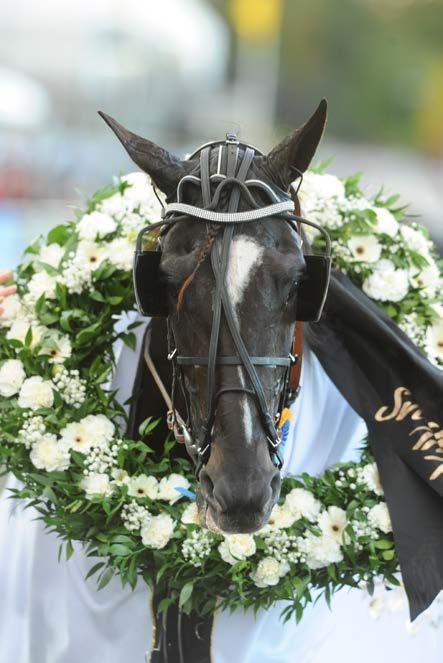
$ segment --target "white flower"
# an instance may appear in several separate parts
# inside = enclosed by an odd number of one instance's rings
[[[365,485],[371,491],[380,496],[383,495],[383,488],[381,483],[379,474],[377,466],[375,462],[364,465],[364,466],[358,469],[358,477],[359,481]]]
[[[173,473],[166,477],[162,478],[159,484],[158,499],[167,501],[171,504],[173,504],[179,500],[183,495],[175,488],[181,488],[188,489],[190,485],[189,481],[183,476],[179,474]]]
[[[66,250],[57,243],[52,243],[41,248],[39,254],[39,260],[57,269],[58,268]]]
[[[375,231],[378,233],[382,233],[387,235],[393,238],[397,233],[399,228],[399,224],[392,213],[387,209],[383,207],[372,207],[371,205],[370,209],[374,212],[376,216],[376,220]]]
[[[30,328],[32,332],[32,339],[30,347],[32,350],[38,345],[45,330],[44,328],[38,325],[31,325],[27,320],[19,319],[13,322],[5,337],[9,340],[13,339],[21,341],[24,345],[25,340]]]
[[[309,568],[314,569],[325,567],[332,563],[337,563],[343,560],[343,556],[340,545],[336,539],[328,535],[316,536],[310,533],[308,533],[299,544],[299,548],[306,556],[306,562]]]
[[[3,300],[0,305],[4,312],[0,316],[0,328],[5,327],[10,327],[18,318],[22,318],[24,316],[24,312],[23,307],[18,295],[11,295]]]
[[[94,443],[93,433],[91,436],[91,431],[84,425],[83,421],[80,422],[76,422],[68,423],[60,432],[61,438],[63,442],[67,447],[86,454]]]
[[[54,299],[56,294],[56,278],[50,275],[45,271],[41,271],[34,274],[28,283],[28,292],[31,299],[35,301],[43,294],[49,299]]]
[[[295,521],[297,519],[293,512],[286,503],[281,506],[277,504],[273,508],[267,525],[262,529],[266,531],[271,530],[281,529],[290,527]]]
[[[98,268],[101,263],[108,257],[108,253],[105,247],[98,244],[92,241],[86,240],[81,240],[78,245],[75,261],[78,265],[78,269],[82,265],[87,269],[92,271]]]
[[[260,588],[277,585],[279,581],[289,570],[289,565],[285,562],[280,562],[272,557],[265,557],[259,562],[255,571],[251,573],[251,577],[255,585]]]
[[[85,491],[87,499],[91,499],[97,497],[105,497],[112,494],[113,488],[108,475],[104,473],[92,473],[83,478],[81,482],[81,488]]]
[[[329,508],[321,513],[318,519],[318,523],[321,530],[325,536],[330,536],[338,542],[341,543],[343,540],[344,531],[347,523],[346,512],[342,509],[335,506],[330,506]]]
[[[129,213],[129,207],[127,202],[119,192],[103,200],[97,207],[97,211],[99,211],[106,215],[111,216],[119,220],[120,220]]]
[[[141,498],[148,497],[152,500],[156,500],[158,493],[158,482],[156,478],[152,476],[149,476],[142,474],[136,477],[131,477],[129,485],[128,495]]]
[[[223,561],[231,565],[235,565],[239,560],[232,556],[230,552],[228,544],[226,540],[223,540],[218,547],[219,554]]]
[[[98,211],[94,211],[89,214],[85,214],[77,224],[77,228],[80,238],[84,240],[90,240],[94,241],[98,238],[102,238],[116,230],[117,226],[116,222],[107,214]]]
[[[403,269],[396,269],[394,263],[390,260],[384,259],[379,262],[372,274],[363,282],[362,289],[369,297],[376,300],[397,302],[402,300],[406,295],[409,289],[408,271]]]
[[[367,263],[377,262],[380,258],[382,247],[375,235],[359,235],[357,236],[353,236],[347,243],[349,249],[350,249],[353,259],[356,261],[369,262]]]
[[[165,547],[171,538],[175,527],[175,522],[170,515],[163,513],[153,517],[143,524],[140,532],[143,544],[148,547],[156,549],[161,549]]]
[[[428,256],[431,244],[429,240],[425,237],[424,233],[420,230],[415,229],[408,225],[402,225],[400,229],[401,234],[408,248],[426,257]]]
[[[47,433],[40,437],[37,441],[33,443],[30,455],[31,461],[36,468],[45,470],[49,472],[56,471],[64,471],[69,467],[70,461],[69,453],[65,446],[58,441],[55,435]]]
[[[225,537],[225,542],[228,551],[236,561],[243,560],[255,554],[256,550],[256,544],[253,535],[249,534],[227,534]]]
[[[185,524],[191,524],[198,525],[200,524],[200,520],[198,508],[195,501],[189,504],[185,509],[183,513],[181,518],[181,522]]]
[[[307,171],[304,175],[299,194],[301,203],[307,197],[316,199],[321,198],[337,198],[340,200],[345,197],[345,189],[342,181],[335,176],[330,174],[320,174]]]
[[[54,401],[54,397],[51,382],[45,380],[40,376],[34,376],[24,380],[24,381],[21,387],[18,400],[19,407],[24,408],[29,408],[33,410],[44,407],[51,407]]]
[[[308,490],[301,488],[294,488],[287,494],[285,501],[285,506],[287,506],[294,516],[296,520],[302,517],[304,517],[311,521],[315,521],[320,511],[321,503]]]
[[[5,361],[0,368],[0,396],[8,398],[18,393],[26,376],[21,360],[10,359]]]
[[[133,265],[135,248],[134,243],[129,241],[125,238],[115,238],[109,245],[109,261],[119,269],[126,271],[132,270]]]
[[[426,347],[428,354],[437,359],[443,360],[443,319],[439,319],[429,326],[426,333]]]
[[[68,336],[59,334],[53,338],[54,343],[47,346],[43,344],[39,354],[49,355],[51,363],[61,364],[72,355],[72,346]]]
[[[441,279],[439,270],[433,259],[428,257],[429,265],[421,269],[414,267],[409,270],[409,275],[410,281],[413,286],[433,293],[437,287],[441,286]]]
[[[368,515],[368,520],[371,525],[385,533],[388,533],[392,531],[392,526],[390,517],[388,509],[386,503],[382,502],[374,506],[369,510]]]
[[[111,473],[114,484],[118,486],[128,485],[130,483],[130,479],[129,475],[127,471],[121,468],[114,468]]]
[[[107,446],[110,441],[112,440],[115,433],[115,426],[104,414],[94,415],[91,414],[82,419],[82,424],[85,426],[89,436],[93,441],[93,446]]]
[[[155,195],[150,177],[144,173],[140,172],[136,172],[125,175],[122,179],[131,185],[124,190],[123,198],[128,207],[128,212],[138,208],[141,215],[146,217],[152,221],[160,220],[161,212],[162,208]],[[159,198],[164,200],[164,194],[158,190]]]

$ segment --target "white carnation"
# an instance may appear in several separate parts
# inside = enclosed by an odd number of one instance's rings
[[[48,264],[56,269],[58,268],[66,250],[57,243],[52,243],[41,248],[39,254],[39,260],[44,263]]]
[[[288,494],[285,500],[285,504],[292,513],[296,520],[302,517],[304,517],[311,521],[315,521],[316,520],[321,508],[321,504],[314,496],[314,495],[305,489],[301,488],[293,488]]]
[[[340,508],[335,506],[331,506],[321,513],[318,519],[319,526],[323,534],[331,537],[339,543],[343,541],[344,532],[347,522],[346,512]]]
[[[143,474],[136,477],[131,477],[128,490],[128,495],[140,498],[147,497],[154,501],[157,497],[158,493],[158,480],[153,476],[148,476]]]
[[[44,294],[47,299],[54,299],[56,295],[56,278],[50,275],[45,271],[41,271],[34,274],[28,283],[28,291],[30,299],[36,301]]]
[[[82,479],[81,484],[82,489],[84,490],[88,499],[92,499],[96,497],[106,497],[112,494],[113,488],[108,475],[104,473],[91,473]]]
[[[179,500],[183,495],[175,488],[182,488],[187,489],[191,486],[189,482],[183,475],[173,473],[166,477],[162,478],[159,484],[158,499],[167,501],[171,504],[173,504]]]
[[[29,408],[33,410],[44,407],[47,408],[52,406],[54,399],[53,391],[51,382],[45,380],[40,376],[34,376],[24,380],[19,393],[18,404],[20,408]]]
[[[8,398],[18,393],[24,381],[26,376],[22,362],[20,360],[10,359],[12,360],[7,360],[0,366],[0,396]]]
[[[343,556],[339,542],[334,538],[328,535],[316,536],[309,533],[299,542],[299,548],[306,556],[306,562],[309,568],[314,569],[325,567],[332,563],[337,563],[343,560]]]
[[[131,271],[133,266],[135,248],[134,243],[129,241],[125,238],[115,238],[109,245],[109,261],[119,269],[126,271]]]
[[[352,258],[356,261],[360,261],[370,263],[377,262],[380,258],[382,247],[375,235],[360,235],[351,237],[347,243],[347,245],[351,252]]]
[[[399,228],[399,224],[392,213],[387,209],[383,207],[369,207],[374,212],[376,216],[376,220],[375,231],[378,233],[382,233],[387,235],[393,238],[397,233]]]
[[[77,228],[80,238],[84,240],[90,240],[94,241],[98,238],[103,238],[116,230],[117,225],[113,218],[107,214],[98,211],[94,211],[89,214],[85,214],[77,224]]]
[[[265,557],[259,562],[255,571],[251,573],[251,577],[255,585],[260,588],[277,585],[279,581],[289,570],[289,565],[285,562],[280,562],[272,557]]]
[[[365,485],[369,490],[380,496],[383,495],[383,488],[381,483],[379,474],[377,466],[375,462],[369,463],[358,469],[358,477],[359,481]]]
[[[198,508],[196,502],[191,502],[184,510],[181,518],[181,522],[185,524],[189,524],[198,525],[200,524],[200,520]]]
[[[341,180],[335,176],[330,174],[320,174],[307,171],[304,175],[299,194],[300,200],[302,202],[304,198],[320,199],[324,198],[327,199],[335,197],[340,200],[345,197],[345,188]]]
[[[32,334],[31,349],[34,349],[39,343],[45,330],[46,329],[38,325],[31,325],[31,323],[23,319],[18,319],[13,322],[5,337],[9,340],[20,340],[24,345],[27,334],[31,328]]]
[[[69,452],[63,444],[57,441],[56,435],[46,433],[40,437],[37,441],[33,443],[30,454],[31,461],[36,468],[45,470],[49,472],[56,471],[64,471],[69,467],[70,461]]]
[[[93,441],[93,446],[107,446],[109,442],[111,442],[115,433],[115,426],[104,414],[94,415],[91,414],[82,419],[82,423],[85,427],[89,436]]]
[[[396,269],[394,263],[390,260],[384,259],[379,262],[372,274],[363,282],[362,287],[363,291],[370,297],[376,300],[397,302],[402,300],[408,292],[409,288],[409,284],[408,271],[403,269]]]
[[[148,547],[156,549],[161,549],[165,547],[171,538],[175,527],[175,522],[170,515],[162,513],[161,515],[154,516],[143,525],[140,532],[143,544]]]
[[[4,312],[0,316],[0,328],[5,327],[3,328],[9,327],[19,318],[24,318],[24,310],[21,302],[18,295],[11,295],[3,300],[0,305]]]
[[[369,510],[368,515],[368,520],[371,525],[376,528],[387,534],[392,531],[392,526],[390,517],[388,509],[386,503],[382,502],[374,506]]]
[[[224,536],[228,551],[236,561],[245,559],[255,554],[256,550],[256,544],[253,535],[249,534],[228,534]]]

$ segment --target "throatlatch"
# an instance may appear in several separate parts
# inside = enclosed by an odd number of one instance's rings
[[[142,315],[169,317],[166,286],[162,281],[160,269],[161,255],[161,238],[171,226],[192,217],[208,224],[219,224],[221,228],[212,245],[210,259],[215,281],[211,335],[207,357],[183,356],[177,350],[168,318],[169,359],[172,363],[173,383],[167,422],[177,437],[183,436],[189,451],[196,459],[197,475],[209,457],[212,431],[219,397],[224,393],[233,391],[247,393],[254,397],[267,438],[271,457],[279,470],[283,463],[278,452],[281,436],[277,426],[279,414],[270,413],[256,366],[284,367],[285,375],[279,401],[279,413],[289,405],[288,382],[290,369],[298,360],[289,348],[286,356],[250,357],[241,335],[225,281],[229,260],[229,253],[234,233],[239,224],[255,222],[271,217],[279,218],[289,223],[296,233],[301,247],[302,241],[299,231],[300,223],[312,226],[321,232],[325,240],[325,256],[305,255],[306,279],[300,284],[297,294],[296,320],[319,321],[326,297],[330,273],[330,239],[328,233],[318,225],[294,214],[294,202],[289,194],[260,180],[248,177],[254,157],[263,153],[247,144],[240,142],[234,134],[228,134],[225,141],[205,144],[188,158],[200,157],[199,175],[185,175],[177,186],[177,200],[164,208],[162,221],[143,228],[137,239],[134,269],[134,284],[137,304]],[[204,422],[199,431],[192,431],[189,412],[186,421],[175,410],[175,396],[177,381],[181,384],[188,412],[188,398],[182,382],[182,366],[207,366],[207,395]],[[216,367],[220,365],[235,365],[244,367],[249,383],[249,387],[237,386],[216,390]],[[237,352],[234,356],[218,355],[219,338],[223,314]],[[200,187],[203,206],[199,207],[182,202],[188,185]],[[143,236],[156,228],[162,228],[156,251],[143,251]],[[269,200],[269,205],[259,206],[252,193],[253,188],[261,190]],[[217,211],[221,195],[226,190],[230,191],[227,211]],[[215,150],[217,158],[217,172],[210,175],[210,161]],[[242,198],[251,208],[245,211],[238,211]],[[297,393],[291,393],[292,401]]]

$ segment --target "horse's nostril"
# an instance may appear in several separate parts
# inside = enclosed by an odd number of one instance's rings
[[[274,476],[271,481],[271,485],[272,495],[274,497],[278,494],[280,489],[281,481],[280,473],[278,471]]]

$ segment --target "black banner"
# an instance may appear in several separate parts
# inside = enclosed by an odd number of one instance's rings
[[[392,522],[394,536],[412,619],[428,607],[443,587],[443,432],[441,422],[443,399],[443,372],[431,364],[395,323],[343,275],[336,273],[332,278],[325,311],[319,324],[311,327],[307,335],[309,343],[327,373],[350,405],[367,423],[370,443],[376,460]]]

